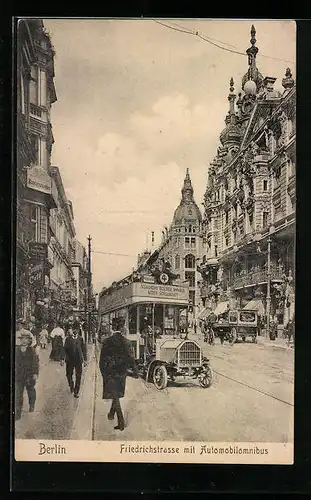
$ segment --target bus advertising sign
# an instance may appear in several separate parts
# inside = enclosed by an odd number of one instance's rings
[[[101,314],[138,302],[152,302],[163,303],[167,302],[174,303],[178,303],[186,305],[188,304],[189,296],[188,287],[171,285],[152,284],[141,282],[137,282],[128,285],[121,289],[113,291],[110,295],[102,296],[99,301],[99,313]]]
[[[137,295],[141,297],[145,297],[165,299],[174,299],[182,301],[188,301],[188,287],[179,286],[171,285],[149,284],[143,283],[134,283],[134,295]]]

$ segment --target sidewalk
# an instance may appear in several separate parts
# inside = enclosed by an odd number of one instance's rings
[[[83,384],[80,391],[80,398],[79,398],[75,416],[71,430],[69,439],[74,440],[92,440],[93,419],[96,378],[96,367],[95,344],[87,344],[87,355],[88,361],[86,370],[84,375]]]
[[[264,345],[266,347],[282,348],[283,349],[291,350],[294,348],[294,344],[291,342],[289,346],[288,344],[288,340],[284,338],[276,338],[275,340],[271,340],[262,336],[258,336],[258,344]]]

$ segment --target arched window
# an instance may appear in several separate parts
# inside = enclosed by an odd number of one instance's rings
[[[180,257],[181,256],[177,255],[175,257],[175,269],[180,269]]]
[[[185,258],[185,268],[191,269],[195,268],[195,256],[192,254],[187,254]]]

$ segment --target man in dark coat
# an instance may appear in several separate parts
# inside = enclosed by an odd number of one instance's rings
[[[30,332],[26,330],[22,330],[18,337],[18,342],[16,346],[15,359],[15,420],[19,420],[21,417],[23,402],[24,389],[26,388],[28,394],[29,408],[29,412],[33,412],[35,407],[36,395],[36,391],[35,387],[37,378],[39,373],[39,359],[34,347],[32,345],[33,338]]]
[[[79,394],[82,372],[82,366],[86,366],[87,358],[86,348],[85,343],[81,334],[80,325],[78,322],[74,323],[72,328],[69,328],[67,337],[65,341],[64,348],[66,367],[66,375],[71,393],[74,393],[74,397],[78,398]],[[75,370],[75,385],[73,379],[73,373]],[[63,359],[60,363],[63,364]]]
[[[125,426],[124,419],[120,403],[120,398],[124,397],[127,372],[130,367],[135,377],[138,378],[138,371],[133,353],[132,352],[130,343],[122,334],[124,327],[124,320],[121,318],[113,318],[112,323],[113,334],[109,337],[103,340],[99,364],[99,366],[103,379],[103,399],[112,399],[112,404],[108,416],[108,420],[113,420],[116,413],[119,424],[114,428],[122,431]]]

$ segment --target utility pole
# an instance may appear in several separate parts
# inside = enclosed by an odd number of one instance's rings
[[[88,239],[88,268],[87,299],[88,317],[87,326],[88,338],[88,342],[91,342],[91,314],[92,316],[91,309],[91,296],[92,292],[91,288],[92,284],[91,263],[91,239],[90,234],[87,239]]]

